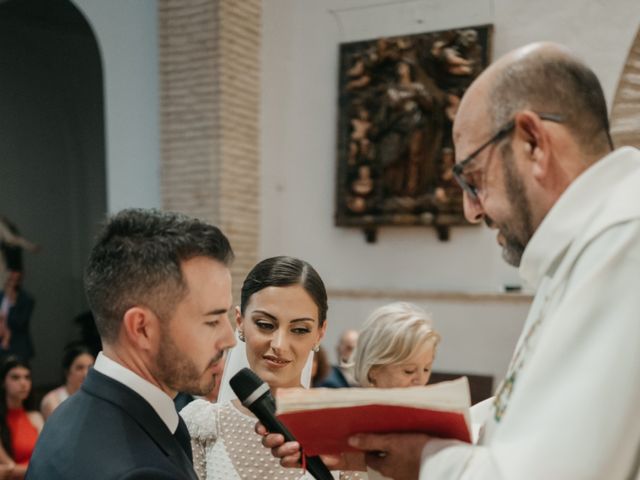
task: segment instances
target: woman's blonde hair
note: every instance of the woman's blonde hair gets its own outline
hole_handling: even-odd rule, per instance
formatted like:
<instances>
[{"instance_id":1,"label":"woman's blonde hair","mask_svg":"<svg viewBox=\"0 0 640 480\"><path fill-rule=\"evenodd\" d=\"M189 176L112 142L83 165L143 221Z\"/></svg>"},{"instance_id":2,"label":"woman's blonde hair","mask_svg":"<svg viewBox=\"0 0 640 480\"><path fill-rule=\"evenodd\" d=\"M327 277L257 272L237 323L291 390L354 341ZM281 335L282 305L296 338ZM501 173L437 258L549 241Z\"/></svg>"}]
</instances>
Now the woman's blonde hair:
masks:
<instances>
[{"instance_id":1,"label":"woman's blonde hair","mask_svg":"<svg viewBox=\"0 0 640 480\"><path fill-rule=\"evenodd\" d=\"M365 387L370 385L369 373L372 367L401 363L411 356L418 348L429 342L433 342L435 348L441 338L433 328L431 315L413 304L402 302L396 302L378 308L371 314L364 324L360 333L353 359L353 369L355 378L361 386Z\"/></svg>"}]
</instances>

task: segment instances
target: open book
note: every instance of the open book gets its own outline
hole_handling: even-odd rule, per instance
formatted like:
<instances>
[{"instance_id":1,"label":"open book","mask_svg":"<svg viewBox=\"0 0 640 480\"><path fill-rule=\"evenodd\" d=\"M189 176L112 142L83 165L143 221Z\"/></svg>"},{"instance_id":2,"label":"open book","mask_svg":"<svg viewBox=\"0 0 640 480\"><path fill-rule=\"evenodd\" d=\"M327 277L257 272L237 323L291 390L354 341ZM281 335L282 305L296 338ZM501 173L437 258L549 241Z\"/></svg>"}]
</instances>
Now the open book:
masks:
<instances>
[{"instance_id":1,"label":"open book","mask_svg":"<svg viewBox=\"0 0 640 480\"><path fill-rule=\"evenodd\" d=\"M456 380L427 386L389 389L368 388L318 389L279 389L276 395L277 415L302 446L307 455L332 454L354 450L346 442L351 435L359 433L423 432L437 437L458 439L467 442L471 442L469 409L470 405L469 385L466 376Z\"/></svg>"}]
</instances>

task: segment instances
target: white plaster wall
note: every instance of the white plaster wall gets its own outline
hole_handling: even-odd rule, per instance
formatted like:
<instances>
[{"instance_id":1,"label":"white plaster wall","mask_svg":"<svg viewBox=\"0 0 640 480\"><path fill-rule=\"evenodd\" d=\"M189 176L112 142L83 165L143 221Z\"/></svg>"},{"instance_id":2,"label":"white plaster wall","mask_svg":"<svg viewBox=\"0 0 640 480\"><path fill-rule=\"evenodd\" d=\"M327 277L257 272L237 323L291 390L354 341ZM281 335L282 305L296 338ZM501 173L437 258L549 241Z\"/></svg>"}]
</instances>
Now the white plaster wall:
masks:
<instances>
[{"instance_id":1,"label":"white plaster wall","mask_svg":"<svg viewBox=\"0 0 640 480\"><path fill-rule=\"evenodd\" d=\"M161 207L160 182L159 103L157 20L156 0L73 0L93 28L102 53L105 95L107 202L108 211L112 213L126 207Z\"/></svg>"},{"instance_id":2,"label":"white plaster wall","mask_svg":"<svg viewBox=\"0 0 640 480\"><path fill-rule=\"evenodd\" d=\"M263 1L262 109L262 206L260 255L264 257L279 254L298 255L316 266L329 288L494 292L506 283L519 283L516 270L503 264L494 234L484 227L453 227L450 242L439 242L433 230L426 228L381 228L376 245L366 244L360 230L339 228L333 225L336 149L338 44L342 42L485 23L494 24L494 58L530 41L551 40L566 44L587 61L600 77L610 103L631 41L637 29L640 16L640 4L637 0L597 1L567 0L563 2L514 0L430 0L383 2L376 0L267 0ZM527 310L528 305L431 302L426 307L432 311L443 337L436 368L443 371L464 371L493 374L498 381L505 370ZM330 324L325 343L331 351L342 328L358 326L370 310L389 299L355 300L336 298L330 300Z\"/></svg>"}]
</instances>

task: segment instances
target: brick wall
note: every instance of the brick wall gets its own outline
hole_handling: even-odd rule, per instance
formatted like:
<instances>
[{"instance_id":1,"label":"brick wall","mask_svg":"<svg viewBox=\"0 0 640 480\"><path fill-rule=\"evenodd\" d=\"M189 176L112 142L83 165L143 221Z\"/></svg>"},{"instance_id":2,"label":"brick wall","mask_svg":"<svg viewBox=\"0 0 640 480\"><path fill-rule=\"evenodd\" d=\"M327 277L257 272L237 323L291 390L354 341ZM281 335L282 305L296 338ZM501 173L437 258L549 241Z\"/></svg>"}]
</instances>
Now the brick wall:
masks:
<instances>
[{"instance_id":1,"label":"brick wall","mask_svg":"<svg viewBox=\"0 0 640 480\"><path fill-rule=\"evenodd\" d=\"M261 0L158 0L159 25L161 114L162 192L164 208L193 215L218 225L229 237L236 254L232 270L234 285L234 301L239 302L239 290L246 273L257 261L259 226L259 121Z\"/></svg>"},{"instance_id":2,"label":"brick wall","mask_svg":"<svg viewBox=\"0 0 640 480\"><path fill-rule=\"evenodd\" d=\"M619 82L612 108L611 119L611 130L615 146L631 145L640 148L640 83L638 79L640 79L640 27L630 48L626 63Z\"/></svg>"}]
</instances>

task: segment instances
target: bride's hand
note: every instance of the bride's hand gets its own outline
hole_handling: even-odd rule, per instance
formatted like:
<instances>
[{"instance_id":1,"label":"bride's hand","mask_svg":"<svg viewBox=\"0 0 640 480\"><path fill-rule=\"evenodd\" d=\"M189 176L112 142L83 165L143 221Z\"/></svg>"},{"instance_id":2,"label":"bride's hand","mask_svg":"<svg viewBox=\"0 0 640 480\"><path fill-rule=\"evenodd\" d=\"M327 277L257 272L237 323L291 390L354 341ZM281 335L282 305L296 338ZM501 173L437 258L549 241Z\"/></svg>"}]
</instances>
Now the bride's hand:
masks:
<instances>
[{"instance_id":1,"label":"bride's hand","mask_svg":"<svg viewBox=\"0 0 640 480\"><path fill-rule=\"evenodd\" d=\"M256 433L262 436L262 443L265 448L271 449L272 455L279 459L281 465L285 467L296 468L301 468L301 450L298 442L285 442L284 436L280 434L269 433L263 425L259 422L257 422L255 428Z\"/></svg>"},{"instance_id":2,"label":"bride's hand","mask_svg":"<svg viewBox=\"0 0 640 480\"><path fill-rule=\"evenodd\" d=\"M301 468L301 450L299 442L285 442L284 437L280 434L269 433L259 421L255 427L256 433L262 436L262 443L265 448L271 449L272 455L279 459L281 465L285 467L294 468ZM354 471L352 470L366 471L366 467L364 454L359 452L350 452L337 455L321 455L321 459L330 470Z\"/></svg>"}]
</instances>

